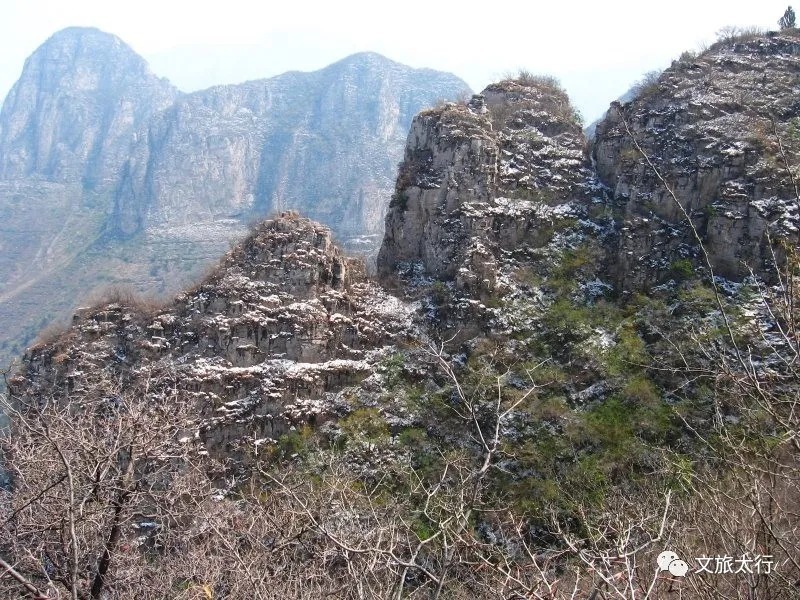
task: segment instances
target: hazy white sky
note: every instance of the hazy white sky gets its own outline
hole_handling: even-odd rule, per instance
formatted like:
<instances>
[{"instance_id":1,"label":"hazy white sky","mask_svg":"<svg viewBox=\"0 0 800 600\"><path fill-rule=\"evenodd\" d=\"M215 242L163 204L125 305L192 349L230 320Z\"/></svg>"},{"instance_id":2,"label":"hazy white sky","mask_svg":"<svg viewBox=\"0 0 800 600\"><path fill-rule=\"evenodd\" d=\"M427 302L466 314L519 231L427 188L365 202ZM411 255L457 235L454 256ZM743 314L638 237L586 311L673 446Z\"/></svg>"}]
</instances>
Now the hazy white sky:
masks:
<instances>
[{"instance_id":1,"label":"hazy white sky","mask_svg":"<svg viewBox=\"0 0 800 600\"><path fill-rule=\"evenodd\" d=\"M652 2L640 0L570 0L484 1L400 0L393 2L350 0L315 2L296 0L246 2L242 0L144 0L121 2L110 0L0 0L0 97L4 97L22 69L25 58L52 33L69 25L94 26L117 35L150 61L152 69L187 92L220 83L272 76L288 70L315 70L357 51L371 50L408 65L450 71L463 78L476 91L505 74L522 68L559 77L588 121L595 119L645 71L665 67L684 50L715 40L715 32L725 25L757 25L773 29L786 8L787 0L679 0Z\"/></svg>"}]
</instances>

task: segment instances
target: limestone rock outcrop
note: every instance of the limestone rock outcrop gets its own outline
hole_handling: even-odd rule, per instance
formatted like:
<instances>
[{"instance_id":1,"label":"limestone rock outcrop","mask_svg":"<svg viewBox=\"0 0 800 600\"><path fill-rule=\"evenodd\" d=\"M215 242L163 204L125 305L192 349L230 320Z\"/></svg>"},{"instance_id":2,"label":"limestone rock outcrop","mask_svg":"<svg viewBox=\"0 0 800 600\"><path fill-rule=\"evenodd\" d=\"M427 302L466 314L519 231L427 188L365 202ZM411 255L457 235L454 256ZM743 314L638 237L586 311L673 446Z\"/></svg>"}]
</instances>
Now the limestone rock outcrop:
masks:
<instances>
[{"instance_id":1,"label":"limestone rock outcrop","mask_svg":"<svg viewBox=\"0 0 800 600\"><path fill-rule=\"evenodd\" d=\"M489 87L467 104L453 104L421 113L413 122L386 222L386 233L378 258L379 274L385 278L398 271L418 270L436 278L455 281L457 287L480 294L495 292L503 269L500 265L510 256L526 254L550 241L556 223L584 207L590 192L591 171L584 150L585 138L567 96L554 82L544 79L506 81Z\"/></svg>"},{"instance_id":2,"label":"limestone rock outcrop","mask_svg":"<svg viewBox=\"0 0 800 600\"><path fill-rule=\"evenodd\" d=\"M68 331L28 351L23 370L12 382L13 393L69 395L72 402L91 392L98 378L110 377L123 383L152 377L153 394L163 387L179 391L177 401L192 403L201 418L197 434L214 451L242 456L255 451L264 440L274 440L294 426L322 422L336 413L338 392L369 377L391 346L412 334L411 308L366 279L363 261L345 257L332 241L330 229L290 212L259 224L250 236L227 255L212 275L165 306L143 306L124 298L113 298L92 309L80 309Z\"/></svg>"},{"instance_id":3,"label":"limestone rock outcrop","mask_svg":"<svg viewBox=\"0 0 800 600\"><path fill-rule=\"evenodd\" d=\"M800 40L787 33L775 33L731 44L720 43L698 56L689 55L676 62L629 103L612 105L605 119L598 124L593 152L599 177L611 190L616 207L620 234L609 258L616 286L624 290L644 290L673 276L680 265L702 266L704 262L684 214L630 139L632 135L672 189L700 235L717 275L737 280L747 275L750 269L769 278L774 266L766 234L796 244L800 204L786 165L796 168L800 107L796 100L796 84L800 69Z\"/></svg>"}]
</instances>

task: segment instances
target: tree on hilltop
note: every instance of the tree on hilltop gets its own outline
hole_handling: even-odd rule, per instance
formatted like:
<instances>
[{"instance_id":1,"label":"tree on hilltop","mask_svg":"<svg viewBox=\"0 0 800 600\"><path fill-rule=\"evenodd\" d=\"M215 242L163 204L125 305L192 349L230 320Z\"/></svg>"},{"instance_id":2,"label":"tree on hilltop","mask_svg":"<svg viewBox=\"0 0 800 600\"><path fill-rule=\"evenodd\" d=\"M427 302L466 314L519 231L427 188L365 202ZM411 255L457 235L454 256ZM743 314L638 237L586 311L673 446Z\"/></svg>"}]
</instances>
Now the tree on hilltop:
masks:
<instances>
[{"instance_id":1,"label":"tree on hilltop","mask_svg":"<svg viewBox=\"0 0 800 600\"><path fill-rule=\"evenodd\" d=\"M782 18L777 22L782 30L785 29L795 28L796 24L796 16L791 6L788 6Z\"/></svg>"}]
</instances>

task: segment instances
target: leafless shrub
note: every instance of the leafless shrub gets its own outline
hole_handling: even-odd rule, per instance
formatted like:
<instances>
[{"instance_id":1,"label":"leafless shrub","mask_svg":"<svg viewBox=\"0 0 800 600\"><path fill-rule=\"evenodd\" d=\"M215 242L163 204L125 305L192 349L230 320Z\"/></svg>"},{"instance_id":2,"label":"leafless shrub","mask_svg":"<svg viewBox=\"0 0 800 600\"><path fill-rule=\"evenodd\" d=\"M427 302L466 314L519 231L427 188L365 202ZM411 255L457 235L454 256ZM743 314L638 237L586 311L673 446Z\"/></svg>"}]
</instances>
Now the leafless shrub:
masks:
<instances>
[{"instance_id":1,"label":"leafless shrub","mask_svg":"<svg viewBox=\"0 0 800 600\"><path fill-rule=\"evenodd\" d=\"M645 73L631 88L631 93L634 99L646 98L651 96L658 92L660 76L662 72L656 70Z\"/></svg>"},{"instance_id":2,"label":"leafless shrub","mask_svg":"<svg viewBox=\"0 0 800 600\"><path fill-rule=\"evenodd\" d=\"M760 27L754 26L743 26L726 26L717 31L717 41L712 47L714 49L721 46L729 46L738 43L751 41L765 35L766 31Z\"/></svg>"},{"instance_id":3,"label":"leafless shrub","mask_svg":"<svg viewBox=\"0 0 800 600\"><path fill-rule=\"evenodd\" d=\"M10 395L0 406L9 419L9 427L0 434L0 445L11 488L4 494L0 525L0 555L19 577L0 579L1 594L8 598L25 590L38 597L102 598L110 590L126 588L137 574L124 569L126 555L136 553L143 555L160 544L159 539L175 521L188 517L178 508L189 484L193 494L202 495L202 486L195 479L198 472L190 468L190 447L193 416L174 399L174 392L146 384L137 389L125 390L107 376L96 373L90 392L70 399L64 389Z\"/></svg>"}]
</instances>

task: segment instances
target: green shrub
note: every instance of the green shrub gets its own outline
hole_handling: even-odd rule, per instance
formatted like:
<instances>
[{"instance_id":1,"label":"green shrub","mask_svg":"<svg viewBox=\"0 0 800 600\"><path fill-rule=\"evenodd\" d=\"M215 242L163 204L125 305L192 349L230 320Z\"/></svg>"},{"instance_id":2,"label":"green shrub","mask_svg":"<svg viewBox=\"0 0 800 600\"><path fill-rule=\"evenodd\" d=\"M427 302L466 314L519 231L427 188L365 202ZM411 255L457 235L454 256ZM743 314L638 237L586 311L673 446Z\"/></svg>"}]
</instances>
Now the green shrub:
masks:
<instances>
[{"instance_id":1,"label":"green shrub","mask_svg":"<svg viewBox=\"0 0 800 600\"><path fill-rule=\"evenodd\" d=\"M703 283L698 282L687 287L680 292L678 297L683 305L683 310L700 314L706 313L709 310L716 307L716 298L713 289Z\"/></svg>"},{"instance_id":2,"label":"green shrub","mask_svg":"<svg viewBox=\"0 0 800 600\"><path fill-rule=\"evenodd\" d=\"M615 450L622 450L632 443L634 432L631 420L632 412L628 406L617 399L612 399L600 404L587 414L585 420L590 437L603 446Z\"/></svg>"},{"instance_id":3,"label":"green shrub","mask_svg":"<svg viewBox=\"0 0 800 600\"><path fill-rule=\"evenodd\" d=\"M622 325L616 333L616 343L600 356L608 375L617 376L625 374L631 374L639 372L651 362L644 343L632 323L628 322Z\"/></svg>"},{"instance_id":4,"label":"green shrub","mask_svg":"<svg viewBox=\"0 0 800 600\"><path fill-rule=\"evenodd\" d=\"M683 281L691 278L694 274L694 268L691 261L687 259L677 259L671 263L669 269L671 276L679 281Z\"/></svg>"},{"instance_id":5,"label":"green shrub","mask_svg":"<svg viewBox=\"0 0 800 600\"><path fill-rule=\"evenodd\" d=\"M387 440L389 436L389 430L386 422L378 410L373 408L357 409L339 422L343 432L347 435L348 439L366 441L370 446L374 443Z\"/></svg>"},{"instance_id":6,"label":"green shrub","mask_svg":"<svg viewBox=\"0 0 800 600\"><path fill-rule=\"evenodd\" d=\"M600 506L605 498L609 483L607 476L596 455L583 455L567 473L565 480L562 484L562 491L569 500L580 506Z\"/></svg>"},{"instance_id":7,"label":"green shrub","mask_svg":"<svg viewBox=\"0 0 800 600\"><path fill-rule=\"evenodd\" d=\"M402 447L418 448L426 444L428 440L427 433L424 429L418 428L409 428L402 431L398 436L398 442Z\"/></svg>"},{"instance_id":8,"label":"green shrub","mask_svg":"<svg viewBox=\"0 0 800 600\"><path fill-rule=\"evenodd\" d=\"M543 323L545 327L545 337L551 342L561 345L562 349L569 350L564 346L587 339L590 332L590 319L589 312L586 307L578 305L565 298L560 298L550 305L543 317Z\"/></svg>"},{"instance_id":9,"label":"green shrub","mask_svg":"<svg viewBox=\"0 0 800 600\"><path fill-rule=\"evenodd\" d=\"M310 453L310 442L313 436L313 433L310 427L305 426L298 429L289 431L278 438L277 449L277 458L284 460L295 458L304 458Z\"/></svg>"},{"instance_id":10,"label":"green shrub","mask_svg":"<svg viewBox=\"0 0 800 600\"><path fill-rule=\"evenodd\" d=\"M391 391L398 387L403 382L404 374L403 369L405 361L404 355L400 352L395 352L381 363L381 368L386 376L386 390Z\"/></svg>"},{"instance_id":11,"label":"green shrub","mask_svg":"<svg viewBox=\"0 0 800 600\"><path fill-rule=\"evenodd\" d=\"M533 416L541 420L555 420L566 416L570 413L570 409L566 402L566 398L562 396L545 396L537 401L532 411Z\"/></svg>"},{"instance_id":12,"label":"green shrub","mask_svg":"<svg viewBox=\"0 0 800 600\"><path fill-rule=\"evenodd\" d=\"M651 405L659 401L660 397L654 384L644 375L641 374L629 379L623 388L622 393L623 397L628 401L647 405Z\"/></svg>"},{"instance_id":13,"label":"green shrub","mask_svg":"<svg viewBox=\"0 0 800 600\"><path fill-rule=\"evenodd\" d=\"M435 281L431 287L431 298L436 306L442 306L446 305L451 301L452 295L451 291L447 284L441 281Z\"/></svg>"}]
</instances>

